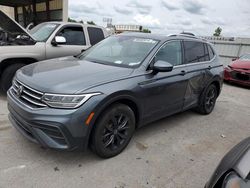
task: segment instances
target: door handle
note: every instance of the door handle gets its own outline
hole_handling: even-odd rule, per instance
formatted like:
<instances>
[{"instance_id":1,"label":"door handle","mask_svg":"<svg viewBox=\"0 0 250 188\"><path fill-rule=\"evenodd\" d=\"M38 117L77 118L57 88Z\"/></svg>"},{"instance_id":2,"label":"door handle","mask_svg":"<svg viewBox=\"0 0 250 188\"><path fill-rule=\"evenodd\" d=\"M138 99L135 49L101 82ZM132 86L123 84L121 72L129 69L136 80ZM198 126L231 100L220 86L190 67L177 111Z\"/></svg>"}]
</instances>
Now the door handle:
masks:
<instances>
[{"instance_id":1,"label":"door handle","mask_svg":"<svg viewBox=\"0 0 250 188\"><path fill-rule=\"evenodd\" d=\"M210 71L212 67L210 66L208 66L208 68Z\"/></svg>"},{"instance_id":2,"label":"door handle","mask_svg":"<svg viewBox=\"0 0 250 188\"><path fill-rule=\"evenodd\" d=\"M180 73L180 75L184 76L186 73L185 69L184 71L183 69Z\"/></svg>"}]
</instances>

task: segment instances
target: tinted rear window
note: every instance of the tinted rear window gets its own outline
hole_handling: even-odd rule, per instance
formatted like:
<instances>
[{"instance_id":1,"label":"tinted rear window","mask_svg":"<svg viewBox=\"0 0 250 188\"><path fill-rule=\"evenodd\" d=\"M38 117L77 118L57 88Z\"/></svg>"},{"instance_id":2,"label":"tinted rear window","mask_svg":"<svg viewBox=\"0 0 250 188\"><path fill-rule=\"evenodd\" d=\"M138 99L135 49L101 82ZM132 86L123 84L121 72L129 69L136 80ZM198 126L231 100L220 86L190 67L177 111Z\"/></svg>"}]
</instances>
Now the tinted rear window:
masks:
<instances>
[{"instance_id":1,"label":"tinted rear window","mask_svg":"<svg viewBox=\"0 0 250 188\"><path fill-rule=\"evenodd\" d=\"M207 57L205 50L204 44L202 42L190 41L184 41L185 58L185 63L191 63L202 62L207 60L206 55Z\"/></svg>"},{"instance_id":2,"label":"tinted rear window","mask_svg":"<svg viewBox=\"0 0 250 188\"><path fill-rule=\"evenodd\" d=\"M99 42L104 39L104 35L102 29L99 28L89 27L87 28L90 40L90 44L93 45Z\"/></svg>"}]
</instances>

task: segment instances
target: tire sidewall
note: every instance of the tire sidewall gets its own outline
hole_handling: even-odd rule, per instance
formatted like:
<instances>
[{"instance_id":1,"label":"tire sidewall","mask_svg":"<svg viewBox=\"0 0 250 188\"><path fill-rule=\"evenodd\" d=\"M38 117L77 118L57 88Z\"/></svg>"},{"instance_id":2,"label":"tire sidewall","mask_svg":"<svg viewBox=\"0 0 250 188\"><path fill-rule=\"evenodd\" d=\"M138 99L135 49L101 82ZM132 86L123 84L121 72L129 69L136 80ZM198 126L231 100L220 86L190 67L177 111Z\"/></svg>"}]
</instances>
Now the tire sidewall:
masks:
<instances>
[{"instance_id":1,"label":"tire sidewall","mask_svg":"<svg viewBox=\"0 0 250 188\"><path fill-rule=\"evenodd\" d=\"M204 109L206 114L210 114L213 110L215 106L216 100L218 96L218 93L215 85L213 84L211 85L209 85L205 91L205 92L202 103L203 103ZM215 95L216 95L215 98L213 107L210 109L209 110L206 106L206 98L208 94L211 89L214 89Z\"/></svg>"},{"instance_id":2,"label":"tire sidewall","mask_svg":"<svg viewBox=\"0 0 250 188\"><path fill-rule=\"evenodd\" d=\"M123 151L129 143L131 139L135 129L135 117L134 112L126 105L120 104L117 104L113 105L102 113L100 118L97 122L94 132L93 137L93 143L95 148L95 152L100 156L104 158L108 158L117 155ZM106 148L104 148L102 138L103 130L106 124L114 114L120 114L118 113L122 113L125 115L129 118L128 124L130 128L129 130L128 137L119 149L118 147L117 149L112 151Z\"/></svg>"},{"instance_id":3,"label":"tire sidewall","mask_svg":"<svg viewBox=\"0 0 250 188\"><path fill-rule=\"evenodd\" d=\"M17 63L12 65L11 65L6 68L3 73L1 79L1 87L2 91L6 93L7 91L11 86L12 80L15 75L16 71L22 67L26 65L21 63Z\"/></svg>"}]
</instances>

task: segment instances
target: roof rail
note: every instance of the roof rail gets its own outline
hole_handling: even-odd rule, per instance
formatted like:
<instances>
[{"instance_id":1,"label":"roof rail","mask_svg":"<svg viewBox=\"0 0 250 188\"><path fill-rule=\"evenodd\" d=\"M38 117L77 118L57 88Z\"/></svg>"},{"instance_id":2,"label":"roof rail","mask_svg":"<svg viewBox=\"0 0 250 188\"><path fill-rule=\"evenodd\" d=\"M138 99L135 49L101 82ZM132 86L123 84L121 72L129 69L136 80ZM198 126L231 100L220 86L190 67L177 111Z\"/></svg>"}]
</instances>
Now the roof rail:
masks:
<instances>
[{"instance_id":1,"label":"roof rail","mask_svg":"<svg viewBox=\"0 0 250 188\"><path fill-rule=\"evenodd\" d=\"M181 33L179 34L171 34L167 36L170 37L175 37L180 36L189 38L198 39L205 41L207 41L207 40L201 37L195 36L194 34L190 33Z\"/></svg>"},{"instance_id":2,"label":"roof rail","mask_svg":"<svg viewBox=\"0 0 250 188\"><path fill-rule=\"evenodd\" d=\"M195 36L193 33L189 32L184 32L184 31L179 34L181 34L193 36Z\"/></svg>"}]
</instances>

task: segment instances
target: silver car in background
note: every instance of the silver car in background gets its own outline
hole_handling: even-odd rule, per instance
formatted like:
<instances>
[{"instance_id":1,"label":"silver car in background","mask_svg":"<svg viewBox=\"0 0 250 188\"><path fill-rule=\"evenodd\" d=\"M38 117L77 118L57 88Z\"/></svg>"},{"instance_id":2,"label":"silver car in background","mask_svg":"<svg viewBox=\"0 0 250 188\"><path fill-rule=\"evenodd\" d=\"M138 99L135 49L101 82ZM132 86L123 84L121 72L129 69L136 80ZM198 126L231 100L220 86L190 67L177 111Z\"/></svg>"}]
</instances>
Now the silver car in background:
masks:
<instances>
[{"instance_id":1,"label":"silver car in background","mask_svg":"<svg viewBox=\"0 0 250 188\"><path fill-rule=\"evenodd\" d=\"M1 86L2 90L6 92L11 85L12 79L16 71L23 66L39 61L54 58L77 55L78 54L107 37L108 33L105 28L98 26L78 23L60 22L47 22L39 24L28 32L12 19L0 11L0 31L0 70Z\"/></svg>"}]
</instances>

